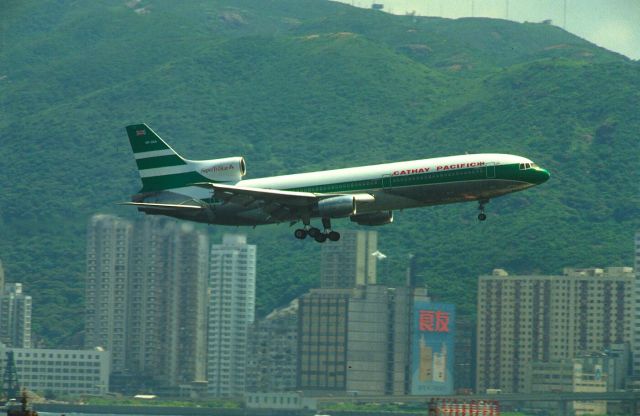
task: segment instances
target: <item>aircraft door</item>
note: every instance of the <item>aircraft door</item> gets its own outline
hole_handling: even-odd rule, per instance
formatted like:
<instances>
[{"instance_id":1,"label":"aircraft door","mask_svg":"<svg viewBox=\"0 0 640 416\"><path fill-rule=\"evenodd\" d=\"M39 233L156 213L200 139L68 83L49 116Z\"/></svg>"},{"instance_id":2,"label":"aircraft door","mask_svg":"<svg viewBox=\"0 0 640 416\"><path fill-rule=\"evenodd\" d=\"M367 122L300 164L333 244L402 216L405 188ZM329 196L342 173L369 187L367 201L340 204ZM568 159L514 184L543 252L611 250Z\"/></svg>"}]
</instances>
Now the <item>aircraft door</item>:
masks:
<instances>
[{"instance_id":1,"label":"aircraft door","mask_svg":"<svg viewBox=\"0 0 640 416\"><path fill-rule=\"evenodd\" d=\"M495 172L495 163L488 163L485 169L486 169L486 177L489 178L494 178L496 177Z\"/></svg>"},{"instance_id":2,"label":"aircraft door","mask_svg":"<svg viewBox=\"0 0 640 416\"><path fill-rule=\"evenodd\" d=\"M391 178L392 176L387 174L382 176L382 187L385 188L390 188L391 186Z\"/></svg>"}]
</instances>

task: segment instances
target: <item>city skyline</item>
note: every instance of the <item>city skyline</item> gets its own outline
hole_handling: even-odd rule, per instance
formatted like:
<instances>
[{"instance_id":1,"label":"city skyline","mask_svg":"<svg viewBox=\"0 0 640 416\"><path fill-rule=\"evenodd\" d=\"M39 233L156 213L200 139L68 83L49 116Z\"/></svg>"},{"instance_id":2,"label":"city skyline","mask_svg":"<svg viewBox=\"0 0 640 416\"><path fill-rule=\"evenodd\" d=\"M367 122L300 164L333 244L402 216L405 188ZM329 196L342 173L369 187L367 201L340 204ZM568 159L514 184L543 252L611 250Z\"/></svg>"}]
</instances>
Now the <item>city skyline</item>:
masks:
<instances>
[{"instance_id":1,"label":"city skyline","mask_svg":"<svg viewBox=\"0 0 640 416\"><path fill-rule=\"evenodd\" d=\"M292 388L315 392L327 389L340 392L355 391L371 394L409 394L402 370L410 358L420 357L414 383L443 382L454 383L452 370L443 371L456 352L455 343L446 346L441 340L429 345L422 334L412 352L400 348L385 352L389 345L407 344L398 328L406 327L412 304L419 305L413 315L422 330L435 331L454 329L454 321L436 304L431 305L426 297L406 303L404 288L389 288L376 284L375 272L364 267L374 249L378 251L377 232L348 231L335 256L328 248L321 263L328 270L343 270L342 274L321 280L330 284L328 288L312 290L287 309L273 311L270 317L296 317L299 335L293 336L290 319L265 327L263 339L267 340L272 329L280 331L298 347L297 384L291 374L266 366L246 356L247 351L253 351L250 336L255 313L256 246L248 244L246 235L224 234L221 243L210 244L209 238L191 225L154 217L141 217L132 222L108 215L96 214L89 220L87 230L87 299L100 299L87 308L88 316L100 311L103 329L98 332L88 319L88 341L106 333L103 346L87 341L87 348L107 346L107 352L123 353L109 364L116 374L138 369L143 374L161 376L174 381L168 384L192 383L193 392L207 390L210 395L231 397L248 391L247 373L262 376L272 372L261 384L282 392ZM531 388L531 377L545 377L557 367L542 365L579 357L587 351L624 350L624 342L633 349L636 333L634 290L638 282L631 266L585 269L565 268L563 276L512 276L500 269L478 278L478 319L477 380L478 390L523 391ZM526 357L531 351L534 363L540 364L532 374L525 363L487 370L487 336L493 337L496 328L491 313L496 307L507 315L499 327L506 332L515 323L526 332L509 335L506 340L526 348L516 356ZM332 359L335 377L321 380L314 375L317 371L308 366L313 348L305 351L316 330L324 326L322 314L326 305L329 316L344 317L344 326L334 326L336 336ZM157 310L161 304L141 302L146 297L147 301L156 297L168 305L185 305L189 308L164 315ZM547 311L528 332L529 307L540 307ZM394 355L394 367L377 366L373 353L378 348L381 356ZM160 339L177 341L172 350L154 348L153 334ZM511 361L500 356L514 351L504 345L494 350L498 352L492 362ZM21 284L6 284L5 293L22 294ZM128 318L121 326L109 324L119 312ZM637 262L640 254L640 235L638 231L633 242ZM199 337L199 342L185 344L180 340ZM572 302L581 301L584 305L572 312ZM554 322L555 316L563 316L562 326ZM202 303L182 301L202 297ZM615 369L616 379L622 380L620 371ZM157 329L159 320L164 322L164 329ZM259 373L247 366L261 366ZM119 305L125 311L115 311L113 305ZM575 334L575 341L565 337L570 333ZM187 356L187 361L176 360L181 355ZM224 362L225 366L215 366L212 362ZM566 317L577 317L572 324ZM116 303L104 302L105 296ZM504 384L511 377L514 384ZM369 357L362 361L359 354Z\"/></svg>"}]
</instances>

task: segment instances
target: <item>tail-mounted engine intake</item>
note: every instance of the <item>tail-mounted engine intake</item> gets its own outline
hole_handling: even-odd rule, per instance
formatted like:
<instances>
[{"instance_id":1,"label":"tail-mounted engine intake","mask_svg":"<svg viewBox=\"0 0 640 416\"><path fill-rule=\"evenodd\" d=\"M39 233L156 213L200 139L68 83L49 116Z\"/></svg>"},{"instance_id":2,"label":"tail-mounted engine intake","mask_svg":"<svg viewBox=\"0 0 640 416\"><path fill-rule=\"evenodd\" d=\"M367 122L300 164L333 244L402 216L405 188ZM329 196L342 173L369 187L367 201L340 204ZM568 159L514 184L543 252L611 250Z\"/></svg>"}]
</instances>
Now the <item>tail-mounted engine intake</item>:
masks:
<instances>
[{"instance_id":1,"label":"tail-mounted engine intake","mask_svg":"<svg viewBox=\"0 0 640 416\"><path fill-rule=\"evenodd\" d=\"M246 173L246 167L244 157L229 157L229 158L195 161L189 161L198 173L207 178L217 181L239 181Z\"/></svg>"},{"instance_id":2,"label":"tail-mounted engine intake","mask_svg":"<svg viewBox=\"0 0 640 416\"><path fill-rule=\"evenodd\" d=\"M381 211L377 212L355 215L350 216L351 221L356 223L360 225L373 226L383 225L388 224L393 222L393 211Z\"/></svg>"}]
</instances>

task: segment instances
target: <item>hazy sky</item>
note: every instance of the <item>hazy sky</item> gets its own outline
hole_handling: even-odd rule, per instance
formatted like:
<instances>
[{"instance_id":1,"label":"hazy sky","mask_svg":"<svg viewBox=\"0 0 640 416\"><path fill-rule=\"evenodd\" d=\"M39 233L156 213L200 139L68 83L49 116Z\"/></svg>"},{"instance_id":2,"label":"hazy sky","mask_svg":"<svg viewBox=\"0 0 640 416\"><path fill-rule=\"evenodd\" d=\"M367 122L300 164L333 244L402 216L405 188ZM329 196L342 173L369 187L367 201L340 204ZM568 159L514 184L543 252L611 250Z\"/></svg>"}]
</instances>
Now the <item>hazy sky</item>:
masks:
<instances>
[{"instance_id":1,"label":"hazy sky","mask_svg":"<svg viewBox=\"0 0 640 416\"><path fill-rule=\"evenodd\" d=\"M474 16L505 18L512 20L537 22L547 19L552 19L555 25L563 27L567 30L598 45L623 54L633 59L640 59L640 0L438 0L340 0L341 2L361 7L370 7L372 3L382 3L387 12L402 14L413 11L418 15L440 16L450 18ZM566 22L564 11L566 2Z\"/></svg>"}]
</instances>

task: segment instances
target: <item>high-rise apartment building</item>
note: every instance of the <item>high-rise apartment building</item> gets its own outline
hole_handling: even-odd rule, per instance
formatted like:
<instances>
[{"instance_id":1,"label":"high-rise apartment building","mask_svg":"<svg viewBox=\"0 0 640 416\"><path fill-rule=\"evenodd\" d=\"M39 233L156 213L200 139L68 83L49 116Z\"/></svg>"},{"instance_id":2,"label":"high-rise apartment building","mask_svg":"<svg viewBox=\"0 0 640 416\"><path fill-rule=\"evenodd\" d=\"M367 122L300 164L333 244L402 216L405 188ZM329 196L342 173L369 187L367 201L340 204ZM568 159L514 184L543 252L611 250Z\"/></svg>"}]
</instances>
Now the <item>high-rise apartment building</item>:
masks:
<instances>
[{"instance_id":1,"label":"high-rise apartment building","mask_svg":"<svg viewBox=\"0 0 640 416\"><path fill-rule=\"evenodd\" d=\"M634 314L633 339L632 347L633 365L633 375L640 379L640 231L637 231L635 235L635 262L634 266L635 274L634 288L635 302L633 314Z\"/></svg>"},{"instance_id":2,"label":"high-rise apartment building","mask_svg":"<svg viewBox=\"0 0 640 416\"><path fill-rule=\"evenodd\" d=\"M296 389L297 342L298 316L298 300L296 299L287 306L273 311L263 319L257 321L250 327L249 336L247 363L247 392L268 392L291 391Z\"/></svg>"},{"instance_id":3,"label":"high-rise apartment building","mask_svg":"<svg viewBox=\"0 0 640 416\"><path fill-rule=\"evenodd\" d=\"M208 323L207 368L208 393L215 396L235 396L244 393L246 388L247 344L253 342L248 336L249 327L254 322L256 262L256 246L248 244L244 235L224 234L222 244L213 244L211 248L210 265Z\"/></svg>"},{"instance_id":4,"label":"high-rise apartment building","mask_svg":"<svg viewBox=\"0 0 640 416\"><path fill-rule=\"evenodd\" d=\"M574 358L577 354L602 350L616 344L631 343L631 321L633 305L633 270L628 267L611 267L606 269L565 269L562 276L510 276L503 270L495 270L492 276L480 276L478 290L477 340L477 388L480 393L491 388L500 389L505 393L525 391L525 371L529 362L536 361L546 362Z\"/></svg>"},{"instance_id":5,"label":"high-rise apartment building","mask_svg":"<svg viewBox=\"0 0 640 416\"><path fill-rule=\"evenodd\" d=\"M85 346L90 347L104 346L112 355L112 371L118 375L117 380L136 379L125 383L144 382L144 386L163 387L182 386L205 381L206 345L206 311L209 245L207 236L192 225L156 217L141 217L133 223L112 216L96 215L89 222L87 248L87 280L86 331Z\"/></svg>"},{"instance_id":6,"label":"high-rise apartment building","mask_svg":"<svg viewBox=\"0 0 640 416\"><path fill-rule=\"evenodd\" d=\"M1 259L0 262L0 288L4 288L5 276L4 270L3 267Z\"/></svg>"},{"instance_id":7,"label":"high-rise apartment building","mask_svg":"<svg viewBox=\"0 0 640 416\"><path fill-rule=\"evenodd\" d=\"M165 298L166 304L163 311L165 329L163 336L159 341L166 343L163 354L167 359L168 377L174 385L190 383L200 383L206 381L206 365L207 293L209 241L205 234L195 230L192 224L178 223L169 236L168 243L169 256L166 273Z\"/></svg>"},{"instance_id":8,"label":"high-rise apartment building","mask_svg":"<svg viewBox=\"0 0 640 416\"><path fill-rule=\"evenodd\" d=\"M4 343L6 346L20 348L31 348L31 327L32 305L32 297L23 293L22 283L5 283L3 290L0 294L0 342Z\"/></svg>"},{"instance_id":9,"label":"high-rise apartment building","mask_svg":"<svg viewBox=\"0 0 640 416\"><path fill-rule=\"evenodd\" d=\"M425 289L405 287L391 288L374 285L367 285L349 289L314 289L299 298L298 323L298 375L297 388L308 392L325 394L329 392L377 395L402 395L411 393L412 374L414 366L411 359L413 346L414 307L416 303L429 301Z\"/></svg>"},{"instance_id":10,"label":"high-rise apartment building","mask_svg":"<svg viewBox=\"0 0 640 416\"><path fill-rule=\"evenodd\" d=\"M135 373L148 380L159 378L167 380L168 376L166 369L164 352L167 346L165 328L167 308L166 307L167 275L169 255L167 240L173 224L159 217L146 216L137 218L130 240L129 283L128 319L127 369L135 369Z\"/></svg>"},{"instance_id":11,"label":"high-rise apartment building","mask_svg":"<svg viewBox=\"0 0 640 416\"><path fill-rule=\"evenodd\" d=\"M129 248L132 226L129 222L114 216L101 214L92 216L89 222L87 232L85 300L85 344L86 348L103 347L111 353L111 370L117 372L126 370L126 341L127 331Z\"/></svg>"},{"instance_id":12,"label":"high-rise apartment building","mask_svg":"<svg viewBox=\"0 0 640 416\"><path fill-rule=\"evenodd\" d=\"M458 392L474 392L476 379L475 374L475 368L476 328L476 324L474 320L466 317L461 318L459 314L456 321L455 350L454 388Z\"/></svg>"},{"instance_id":13,"label":"high-rise apartment building","mask_svg":"<svg viewBox=\"0 0 640 416\"><path fill-rule=\"evenodd\" d=\"M411 374L409 368L411 367L412 311L415 300L428 300L425 289L404 287L388 288L384 286L368 285L353 289L348 306L347 353L347 365L346 390L360 394L385 395L405 395L410 391Z\"/></svg>"},{"instance_id":14,"label":"high-rise apartment building","mask_svg":"<svg viewBox=\"0 0 640 416\"><path fill-rule=\"evenodd\" d=\"M298 319L298 364L297 385L299 390L314 391L346 391L347 375L347 345L349 301L351 294L351 289L313 289L299 298Z\"/></svg>"},{"instance_id":15,"label":"high-rise apartment building","mask_svg":"<svg viewBox=\"0 0 640 416\"><path fill-rule=\"evenodd\" d=\"M321 288L352 288L359 285L376 284L376 274L377 258L374 254L377 250L377 231L345 230L338 242L323 245L321 249Z\"/></svg>"}]
</instances>

